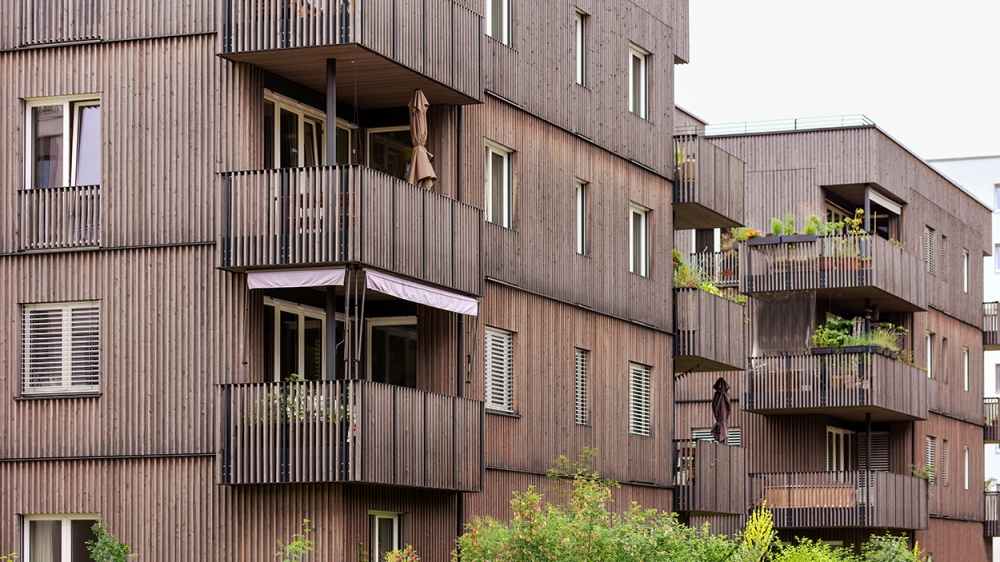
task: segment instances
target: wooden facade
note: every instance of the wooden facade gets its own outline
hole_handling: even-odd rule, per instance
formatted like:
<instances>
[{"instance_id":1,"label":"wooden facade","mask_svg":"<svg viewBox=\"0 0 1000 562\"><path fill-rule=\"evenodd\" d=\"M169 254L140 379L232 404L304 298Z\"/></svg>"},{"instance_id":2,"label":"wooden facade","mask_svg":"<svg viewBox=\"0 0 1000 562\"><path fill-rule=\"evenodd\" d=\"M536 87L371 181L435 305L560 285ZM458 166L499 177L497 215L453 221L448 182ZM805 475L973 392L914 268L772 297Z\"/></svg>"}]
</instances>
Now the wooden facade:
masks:
<instances>
[{"instance_id":1,"label":"wooden facade","mask_svg":"<svg viewBox=\"0 0 1000 562\"><path fill-rule=\"evenodd\" d=\"M677 321L674 342L674 368L676 372L741 370L746 367L745 345L744 307L730 300L699 289L675 289L675 305L677 309Z\"/></svg>"},{"instance_id":2,"label":"wooden facade","mask_svg":"<svg viewBox=\"0 0 1000 562\"><path fill-rule=\"evenodd\" d=\"M675 228L679 230L702 229L739 226L743 225L744 193L744 164L741 160L719 148L703 137L692 135L674 136L674 151L676 160L673 204Z\"/></svg>"},{"instance_id":3,"label":"wooden facade","mask_svg":"<svg viewBox=\"0 0 1000 562\"><path fill-rule=\"evenodd\" d=\"M743 447L727 445L705 440L674 440L674 510L680 512L696 512L700 514L718 514L739 515L746 512L746 451Z\"/></svg>"}]
</instances>

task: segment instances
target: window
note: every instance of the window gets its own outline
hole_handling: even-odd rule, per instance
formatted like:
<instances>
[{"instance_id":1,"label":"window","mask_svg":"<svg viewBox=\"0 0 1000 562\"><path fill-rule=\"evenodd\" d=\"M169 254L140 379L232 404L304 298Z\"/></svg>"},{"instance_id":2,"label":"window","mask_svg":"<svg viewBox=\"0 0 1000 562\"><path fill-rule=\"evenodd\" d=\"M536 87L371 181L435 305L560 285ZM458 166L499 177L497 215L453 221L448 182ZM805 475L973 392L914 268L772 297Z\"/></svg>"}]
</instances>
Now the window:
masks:
<instances>
[{"instance_id":1,"label":"window","mask_svg":"<svg viewBox=\"0 0 1000 562\"><path fill-rule=\"evenodd\" d=\"M587 250L586 238L587 232L586 224L587 218L587 183L582 180L577 179L575 192L576 198L576 253L583 255L587 255Z\"/></svg>"},{"instance_id":2,"label":"window","mask_svg":"<svg viewBox=\"0 0 1000 562\"><path fill-rule=\"evenodd\" d=\"M693 428L691 433L693 441L694 440L716 441L712 434L712 428ZM741 446L741 427L728 427L729 435L726 443L731 446Z\"/></svg>"},{"instance_id":3,"label":"window","mask_svg":"<svg viewBox=\"0 0 1000 562\"><path fill-rule=\"evenodd\" d=\"M94 514L73 514L71 515L29 515L24 518L23 560L36 562L67 562L88 561L92 559L86 547L86 542L97 540L91 528L97 523L98 516Z\"/></svg>"},{"instance_id":4,"label":"window","mask_svg":"<svg viewBox=\"0 0 1000 562\"><path fill-rule=\"evenodd\" d=\"M934 230L925 226L924 235L923 257L924 257L926 272L933 274L934 272Z\"/></svg>"},{"instance_id":5,"label":"window","mask_svg":"<svg viewBox=\"0 0 1000 562\"><path fill-rule=\"evenodd\" d=\"M575 350L575 419L577 424L583 425L587 425L589 421L588 410L588 367L589 351L577 348Z\"/></svg>"},{"instance_id":6,"label":"window","mask_svg":"<svg viewBox=\"0 0 1000 562\"><path fill-rule=\"evenodd\" d=\"M368 147L367 154L367 165L371 168L402 180L406 181L411 161L413 148L411 134L409 126L395 126L393 127L369 128L367 132Z\"/></svg>"},{"instance_id":7,"label":"window","mask_svg":"<svg viewBox=\"0 0 1000 562\"><path fill-rule=\"evenodd\" d=\"M384 560L386 553L402 548L400 528L400 513L370 511L372 534L372 554L375 554L375 560Z\"/></svg>"},{"instance_id":8,"label":"window","mask_svg":"<svg viewBox=\"0 0 1000 562\"><path fill-rule=\"evenodd\" d=\"M486 188L485 199L486 221L511 229L511 203L510 150L489 141L486 145Z\"/></svg>"},{"instance_id":9,"label":"window","mask_svg":"<svg viewBox=\"0 0 1000 562\"><path fill-rule=\"evenodd\" d=\"M942 281L947 282L948 280L949 264L949 250L946 236L942 235L938 246L938 273Z\"/></svg>"},{"instance_id":10,"label":"window","mask_svg":"<svg viewBox=\"0 0 1000 562\"><path fill-rule=\"evenodd\" d=\"M99 185L101 181L101 109L99 100L91 96L83 98L50 98L28 101L26 105L27 133L25 167L26 189L41 189L58 187Z\"/></svg>"},{"instance_id":11,"label":"window","mask_svg":"<svg viewBox=\"0 0 1000 562\"><path fill-rule=\"evenodd\" d=\"M629 433L638 435L651 436L650 411L650 367L634 363L629 363Z\"/></svg>"},{"instance_id":12,"label":"window","mask_svg":"<svg viewBox=\"0 0 1000 562\"><path fill-rule=\"evenodd\" d=\"M970 378L970 353L968 347L963 347L963 376L964 390L969 392Z\"/></svg>"},{"instance_id":13,"label":"window","mask_svg":"<svg viewBox=\"0 0 1000 562\"><path fill-rule=\"evenodd\" d=\"M940 465L940 481L943 486L948 486L948 439L943 439L941 444Z\"/></svg>"},{"instance_id":14,"label":"window","mask_svg":"<svg viewBox=\"0 0 1000 562\"><path fill-rule=\"evenodd\" d=\"M650 276L648 270L648 214L650 210L631 202L629 214L629 238L630 272L646 277Z\"/></svg>"},{"instance_id":15,"label":"window","mask_svg":"<svg viewBox=\"0 0 1000 562\"><path fill-rule=\"evenodd\" d=\"M852 447L853 432L848 430L836 427L827 426L827 471L836 472L842 472L850 469L850 454Z\"/></svg>"},{"instance_id":16,"label":"window","mask_svg":"<svg viewBox=\"0 0 1000 562\"><path fill-rule=\"evenodd\" d=\"M995 244L994 249L993 255L994 259L994 268L996 272L1000 272L1000 244Z\"/></svg>"},{"instance_id":17,"label":"window","mask_svg":"<svg viewBox=\"0 0 1000 562\"><path fill-rule=\"evenodd\" d=\"M513 413L513 387L512 383L513 375L513 332L491 327L485 327L486 375L486 408L504 412Z\"/></svg>"},{"instance_id":18,"label":"window","mask_svg":"<svg viewBox=\"0 0 1000 562\"><path fill-rule=\"evenodd\" d=\"M264 165L266 169L324 165L325 160L325 112L271 92L265 92L264 109Z\"/></svg>"},{"instance_id":19,"label":"window","mask_svg":"<svg viewBox=\"0 0 1000 562\"><path fill-rule=\"evenodd\" d=\"M30 395L74 393L93 393L99 391L99 336L100 326L99 303L92 301L85 302L33 304L24 305L22 310L23 330L22 360L23 364L22 395Z\"/></svg>"},{"instance_id":20,"label":"window","mask_svg":"<svg viewBox=\"0 0 1000 562\"><path fill-rule=\"evenodd\" d=\"M411 388L416 388L417 359L417 316L399 317L373 318L366 320L366 352L367 378L373 381Z\"/></svg>"},{"instance_id":21,"label":"window","mask_svg":"<svg viewBox=\"0 0 1000 562\"><path fill-rule=\"evenodd\" d=\"M486 0L485 23L486 34L492 38L506 45L510 45L509 27L510 17L510 0Z\"/></svg>"},{"instance_id":22,"label":"window","mask_svg":"<svg viewBox=\"0 0 1000 562\"><path fill-rule=\"evenodd\" d=\"M963 451L964 463L964 489L967 490L969 489L969 447L965 446Z\"/></svg>"},{"instance_id":23,"label":"window","mask_svg":"<svg viewBox=\"0 0 1000 562\"><path fill-rule=\"evenodd\" d=\"M648 118L648 90L647 67L649 53L635 45L630 45L629 52L629 108L630 112L644 119Z\"/></svg>"},{"instance_id":24,"label":"window","mask_svg":"<svg viewBox=\"0 0 1000 562\"><path fill-rule=\"evenodd\" d=\"M575 11L575 18L576 40L575 46L576 54L576 83L580 85L585 85L586 69L586 29L587 15L579 11Z\"/></svg>"},{"instance_id":25,"label":"window","mask_svg":"<svg viewBox=\"0 0 1000 562\"><path fill-rule=\"evenodd\" d=\"M935 469L936 471L936 438L932 436L926 436L925 453L925 467L929 469L930 476L929 483L933 484L936 480Z\"/></svg>"},{"instance_id":26,"label":"window","mask_svg":"<svg viewBox=\"0 0 1000 562\"><path fill-rule=\"evenodd\" d=\"M963 263L962 267L963 275L963 292L968 294L969 290L969 275L970 255L968 250L963 249Z\"/></svg>"},{"instance_id":27,"label":"window","mask_svg":"<svg viewBox=\"0 0 1000 562\"><path fill-rule=\"evenodd\" d=\"M926 337L926 369L928 378L933 378L933 346L935 333L931 332L927 332Z\"/></svg>"},{"instance_id":28,"label":"window","mask_svg":"<svg viewBox=\"0 0 1000 562\"><path fill-rule=\"evenodd\" d=\"M264 323L263 328L265 347L265 366L266 380L287 381L295 374L305 380L326 380L326 315L324 310L310 306L264 297Z\"/></svg>"}]
</instances>

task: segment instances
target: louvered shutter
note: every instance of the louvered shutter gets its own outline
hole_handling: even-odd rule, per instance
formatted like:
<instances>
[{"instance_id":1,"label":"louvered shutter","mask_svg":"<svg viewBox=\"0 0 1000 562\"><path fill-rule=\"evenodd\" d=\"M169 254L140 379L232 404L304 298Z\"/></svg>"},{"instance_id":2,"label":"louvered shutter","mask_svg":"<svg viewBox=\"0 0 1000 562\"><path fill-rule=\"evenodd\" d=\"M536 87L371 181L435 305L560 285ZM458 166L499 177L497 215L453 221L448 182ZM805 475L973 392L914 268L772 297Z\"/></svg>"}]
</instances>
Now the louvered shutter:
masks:
<instances>
[{"instance_id":1,"label":"louvered shutter","mask_svg":"<svg viewBox=\"0 0 1000 562\"><path fill-rule=\"evenodd\" d=\"M710 428L693 428L691 432L692 440L698 440L715 441ZM741 446L741 427L728 427L729 435L726 443L731 446Z\"/></svg>"},{"instance_id":2,"label":"louvered shutter","mask_svg":"<svg viewBox=\"0 0 1000 562\"><path fill-rule=\"evenodd\" d=\"M925 467L936 468L935 460L936 438L931 436L927 436L925 450ZM930 482L934 483L936 479L936 475L932 473L931 476Z\"/></svg>"},{"instance_id":3,"label":"louvered shutter","mask_svg":"<svg viewBox=\"0 0 1000 562\"><path fill-rule=\"evenodd\" d=\"M631 434L650 436L650 370L648 366L630 363L629 405L629 430Z\"/></svg>"},{"instance_id":4,"label":"louvered shutter","mask_svg":"<svg viewBox=\"0 0 1000 562\"><path fill-rule=\"evenodd\" d=\"M940 459L940 481L943 486L948 486L949 482L948 475L948 440L942 440Z\"/></svg>"},{"instance_id":5,"label":"louvered shutter","mask_svg":"<svg viewBox=\"0 0 1000 562\"><path fill-rule=\"evenodd\" d=\"M871 462L871 466L870 470L877 471L889 471L889 443L890 441L889 432L872 432ZM858 463L863 471L865 468L867 452L866 438L866 434L858 434Z\"/></svg>"},{"instance_id":6,"label":"louvered shutter","mask_svg":"<svg viewBox=\"0 0 1000 562\"><path fill-rule=\"evenodd\" d=\"M928 227L925 227L924 236L924 260L927 273L934 273L934 253L933 249L934 235L934 230Z\"/></svg>"},{"instance_id":7,"label":"louvered shutter","mask_svg":"<svg viewBox=\"0 0 1000 562\"><path fill-rule=\"evenodd\" d=\"M512 384L513 368L513 333L508 331L490 327L485 327L486 375L486 408L513 413L513 388Z\"/></svg>"},{"instance_id":8,"label":"louvered shutter","mask_svg":"<svg viewBox=\"0 0 1000 562\"><path fill-rule=\"evenodd\" d=\"M99 391L99 306L94 302L25 305L22 312L22 394L93 392Z\"/></svg>"},{"instance_id":9,"label":"louvered shutter","mask_svg":"<svg viewBox=\"0 0 1000 562\"><path fill-rule=\"evenodd\" d=\"M577 348L575 351L575 419L577 424L586 425L588 421L588 351Z\"/></svg>"}]
</instances>

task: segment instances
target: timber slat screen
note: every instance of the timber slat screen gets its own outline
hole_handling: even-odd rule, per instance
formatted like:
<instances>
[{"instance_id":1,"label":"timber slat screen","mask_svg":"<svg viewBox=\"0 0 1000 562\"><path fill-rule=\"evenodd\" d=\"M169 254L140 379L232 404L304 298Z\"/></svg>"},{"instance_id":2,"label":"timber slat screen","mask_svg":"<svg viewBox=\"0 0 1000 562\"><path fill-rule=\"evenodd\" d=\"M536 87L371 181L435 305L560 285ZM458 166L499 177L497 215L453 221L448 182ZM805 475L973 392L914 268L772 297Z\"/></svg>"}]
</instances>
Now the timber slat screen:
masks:
<instances>
[{"instance_id":1,"label":"timber slat screen","mask_svg":"<svg viewBox=\"0 0 1000 562\"><path fill-rule=\"evenodd\" d=\"M676 160L674 190L674 204L677 208L675 229L688 229L738 226L743 224L745 165L743 161L713 144L705 138L693 135L674 136L674 147ZM703 208L709 212L699 212L698 207Z\"/></svg>"},{"instance_id":2,"label":"timber slat screen","mask_svg":"<svg viewBox=\"0 0 1000 562\"><path fill-rule=\"evenodd\" d=\"M674 440L674 511L728 514L739 514L745 512L746 502L744 481L746 456L744 448L705 440Z\"/></svg>"},{"instance_id":3,"label":"timber slat screen","mask_svg":"<svg viewBox=\"0 0 1000 562\"><path fill-rule=\"evenodd\" d=\"M768 510L774 515L774 526L778 528L855 527L884 527L902 529L923 529L927 527L928 513L926 481L915 477L879 471L845 471L841 472L807 472L750 474L750 500L756 505L765 499Z\"/></svg>"},{"instance_id":4,"label":"timber slat screen","mask_svg":"<svg viewBox=\"0 0 1000 562\"><path fill-rule=\"evenodd\" d=\"M21 0L22 27L21 45L26 46L62 42L78 42L99 40L101 36L101 17L102 4L101 0Z\"/></svg>"},{"instance_id":5,"label":"timber slat screen","mask_svg":"<svg viewBox=\"0 0 1000 562\"><path fill-rule=\"evenodd\" d=\"M481 491L484 402L369 381L322 381L222 384L222 484L256 484L350 482L464 491Z\"/></svg>"},{"instance_id":6,"label":"timber slat screen","mask_svg":"<svg viewBox=\"0 0 1000 562\"><path fill-rule=\"evenodd\" d=\"M874 417L881 418L880 413L890 412L912 419L926 419L928 410L928 390L926 374L917 368L880 354L872 353L839 353L830 355L790 355L754 357L746 374L746 383L742 404L744 410L758 413L777 414L793 414L822 410L832 415L836 409L854 409L863 407L871 410Z\"/></svg>"},{"instance_id":7,"label":"timber slat screen","mask_svg":"<svg viewBox=\"0 0 1000 562\"><path fill-rule=\"evenodd\" d=\"M1000 443L1000 398L994 397L985 397L984 402L984 441L991 443Z\"/></svg>"},{"instance_id":8,"label":"timber slat screen","mask_svg":"<svg viewBox=\"0 0 1000 562\"><path fill-rule=\"evenodd\" d=\"M688 289L675 289L675 305L677 309L677 322L674 349L675 361L682 358L689 358L684 362L693 364L683 370L711 371L742 370L746 368L746 354L744 340L744 307L730 300L696 288Z\"/></svg>"},{"instance_id":9,"label":"timber slat screen","mask_svg":"<svg viewBox=\"0 0 1000 562\"><path fill-rule=\"evenodd\" d=\"M985 491L984 536L993 537L1000 536L1000 492L996 491Z\"/></svg>"},{"instance_id":10,"label":"timber slat screen","mask_svg":"<svg viewBox=\"0 0 1000 562\"><path fill-rule=\"evenodd\" d=\"M356 165L235 172L223 174L223 268L237 268L314 265L340 262L359 262L471 294L480 294L480 242L482 213L479 209L368 168Z\"/></svg>"},{"instance_id":11,"label":"timber slat screen","mask_svg":"<svg viewBox=\"0 0 1000 562\"><path fill-rule=\"evenodd\" d=\"M707 252L691 253L689 262L705 274L712 283L719 287L737 287L739 283L739 254L735 249L721 252Z\"/></svg>"},{"instance_id":12,"label":"timber slat screen","mask_svg":"<svg viewBox=\"0 0 1000 562\"><path fill-rule=\"evenodd\" d=\"M19 214L18 231L18 250L38 250L79 247L91 247L100 245L100 186L76 186L52 188L18 190L18 210Z\"/></svg>"},{"instance_id":13,"label":"timber slat screen","mask_svg":"<svg viewBox=\"0 0 1000 562\"><path fill-rule=\"evenodd\" d=\"M1000 350L1000 337L998 337L998 302L983 302L983 340L984 350Z\"/></svg>"},{"instance_id":14,"label":"timber slat screen","mask_svg":"<svg viewBox=\"0 0 1000 562\"><path fill-rule=\"evenodd\" d=\"M925 265L919 258L877 236L865 235L821 236L810 242L779 243L747 246L740 253L742 261L740 265L741 281L740 293L749 293L846 288L876 287L918 309L927 309Z\"/></svg>"}]
</instances>

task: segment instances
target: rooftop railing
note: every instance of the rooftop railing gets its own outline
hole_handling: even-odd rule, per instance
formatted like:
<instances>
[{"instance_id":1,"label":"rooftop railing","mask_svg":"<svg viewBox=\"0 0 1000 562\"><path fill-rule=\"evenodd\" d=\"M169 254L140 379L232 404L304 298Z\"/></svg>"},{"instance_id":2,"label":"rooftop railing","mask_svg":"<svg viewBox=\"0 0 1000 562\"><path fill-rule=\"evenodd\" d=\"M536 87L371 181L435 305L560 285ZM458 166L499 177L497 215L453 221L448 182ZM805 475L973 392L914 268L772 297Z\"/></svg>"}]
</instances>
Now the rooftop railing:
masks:
<instances>
[{"instance_id":1,"label":"rooftop railing","mask_svg":"<svg viewBox=\"0 0 1000 562\"><path fill-rule=\"evenodd\" d=\"M793 131L868 126L876 125L872 120L861 114L850 114L846 115L796 118L715 124L711 124L704 127L704 135L709 136L718 136L761 133Z\"/></svg>"}]
</instances>

